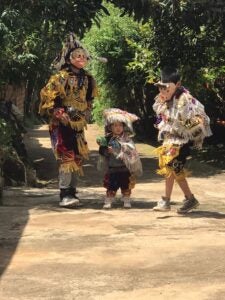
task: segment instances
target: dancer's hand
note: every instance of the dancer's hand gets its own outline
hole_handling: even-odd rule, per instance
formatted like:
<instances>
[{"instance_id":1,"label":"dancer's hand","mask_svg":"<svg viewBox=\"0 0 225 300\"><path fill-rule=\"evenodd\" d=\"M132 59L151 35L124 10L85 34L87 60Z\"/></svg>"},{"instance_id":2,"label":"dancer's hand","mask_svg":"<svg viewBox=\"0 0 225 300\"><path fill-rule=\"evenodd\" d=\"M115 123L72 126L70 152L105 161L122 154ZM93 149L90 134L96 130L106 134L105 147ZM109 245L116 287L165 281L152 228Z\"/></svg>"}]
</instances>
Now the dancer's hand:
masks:
<instances>
[{"instance_id":1,"label":"dancer's hand","mask_svg":"<svg viewBox=\"0 0 225 300\"><path fill-rule=\"evenodd\" d=\"M63 113L61 116L60 120L62 124L63 123L65 125L67 125L69 123L70 119L67 113Z\"/></svg>"}]
</instances>

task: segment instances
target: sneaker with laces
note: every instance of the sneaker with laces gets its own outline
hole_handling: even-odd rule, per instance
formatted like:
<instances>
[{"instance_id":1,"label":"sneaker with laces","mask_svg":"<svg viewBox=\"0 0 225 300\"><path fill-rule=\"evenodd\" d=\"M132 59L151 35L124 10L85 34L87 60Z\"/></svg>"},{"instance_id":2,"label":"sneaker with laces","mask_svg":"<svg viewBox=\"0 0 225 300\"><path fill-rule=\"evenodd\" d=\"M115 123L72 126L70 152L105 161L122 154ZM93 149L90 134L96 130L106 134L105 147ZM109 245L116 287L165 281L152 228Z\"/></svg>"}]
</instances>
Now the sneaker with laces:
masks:
<instances>
[{"instance_id":1,"label":"sneaker with laces","mask_svg":"<svg viewBox=\"0 0 225 300\"><path fill-rule=\"evenodd\" d=\"M59 206L62 207L71 207L78 206L79 202L79 199L77 197L69 196L65 196L65 198L64 196L60 202L59 201Z\"/></svg>"},{"instance_id":2,"label":"sneaker with laces","mask_svg":"<svg viewBox=\"0 0 225 300\"><path fill-rule=\"evenodd\" d=\"M103 209L111 209L113 200L114 199L110 197L106 197L104 202Z\"/></svg>"},{"instance_id":3,"label":"sneaker with laces","mask_svg":"<svg viewBox=\"0 0 225 300\"><path fill-rule=\"evenodd\" d=\"M124 203L124 208L128 208L127 209L131 208L131 199L128 197L122 197L122 199L121 199Z\"/></svg>"},{"instance_id":4,"label":"sneaker with laces","mask_svg":"<svg viewBox=\"0 0 225 300\"><path fill-rule=\"evenodd\" d=\"M184 214L192 210L193 209L197 208L200 204L197 199L196 199L193 194L192 198L188 199L187 197L183 202L183 205L179 208L177 209L177 213L182 214Z\"/></svg>"},{"instance_id":5,"label":"sneaker with laces","mask_svg":"<svg viewBox=\"0 0 225 300\"><path fill-rule=\"evenodd\" d=\"M170 211L171 209L170 204L170 200L168 198L164 197L162 197L162 199L158 201L157 205L154 207L153 208L154 211L162 211L162 212L166 211Z\"/></svg>"}]
</instances>

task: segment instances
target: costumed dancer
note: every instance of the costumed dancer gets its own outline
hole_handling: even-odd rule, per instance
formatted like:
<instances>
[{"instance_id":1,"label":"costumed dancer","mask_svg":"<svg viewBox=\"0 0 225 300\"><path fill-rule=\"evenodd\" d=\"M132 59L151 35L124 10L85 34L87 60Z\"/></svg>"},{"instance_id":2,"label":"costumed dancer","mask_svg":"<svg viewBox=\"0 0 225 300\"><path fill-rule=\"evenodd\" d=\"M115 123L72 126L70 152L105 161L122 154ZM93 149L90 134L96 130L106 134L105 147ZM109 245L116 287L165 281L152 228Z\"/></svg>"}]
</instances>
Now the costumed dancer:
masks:
<instances>
[{"instance_id":1,"label":"costumed dancer","mask_svg":"<svg viewBox=\"0 0 225 300\"><path fill-rule=\"evenodd\" d=\"M190 147L194 147L198 149L202 148L204 138L210 136L211 134L209 117L205 114L204 106L196 99L192 96L188 90L181 86L180 76L177 70L170 67L165 67L161 73L161 80L155 84L159 89L159 94L156 96L153 108L157 116L156 126L158 130L158 140L162 142L162 146L156 149L159 159L159 167L158 174L165 176L165 195L152 210L158 211L166 211L170 210L170 199L172 192L175 179L185 196L182 206L176 212L183 214L197 207L199 203L192 193L188 184L184 167L187 158L190 154Z\"/></svg>"},{"instance_id":2,"label":"costumed dancer","mask_svg":"<svg viewBox=\"0 0 225 300\"><path fill-rule=\"evenodd\" d=\"M99 149L100 159L104 157L106 168L106 172L104 178L104 186L106 189L106 195L103 208L107 209L111 208L114 199L118 190L121 189L122 199L121 199L124 203L124 208L131 208L131 191L134 187L136 182L136 177L142 175L142 166L141 161L132 138L134 133L133 130L132 123L139 119L137 116L116 108L112 108L104 110L103 114L105 121L105 136L97 138L97 142L100 146Z\"/></svg>"},{"instance_id":3,"label":"costumed dancer","mask_svg":"<svg viewBox=\"0 0 225 300\"><path fill-rule=\"evenodd\" d=\"M76 38L74 34L70 34L66 41L60 54L52 64L59 71L51 76L46 86L40 92L41 100L39 111L41 115L45 115L49 116L49 130L53 151L58 162L59 166L59 177L60 199L59 205L63 207L69 207L79 205L79 200L76 195L77 175L83 175L82 164L83 160L88 158L89 151L83 130L86 129L88 112L91 110L93 100L96 94L96 86L94 78L84 69L88 62L89 58L89 54Z\"/></svg>"}]
</instances>

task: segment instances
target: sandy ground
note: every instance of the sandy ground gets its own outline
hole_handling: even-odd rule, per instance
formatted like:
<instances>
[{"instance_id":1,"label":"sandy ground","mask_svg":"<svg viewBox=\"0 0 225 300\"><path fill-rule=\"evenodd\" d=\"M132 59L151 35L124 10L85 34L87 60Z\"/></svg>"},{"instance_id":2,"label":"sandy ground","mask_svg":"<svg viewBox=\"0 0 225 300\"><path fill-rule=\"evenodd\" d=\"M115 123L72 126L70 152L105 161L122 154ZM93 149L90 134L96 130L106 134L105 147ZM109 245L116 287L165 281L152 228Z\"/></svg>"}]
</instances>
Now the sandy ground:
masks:
<instances>
[{"instance_id":1,"label":"sandy ground","mask_svg":"<svg viewBox=\"0 0 225 300\"><path fill-rule=\"evenodd\" d=\"M83 205L78 209L64 209L58 207L57 170L51 148L46 125L31 130L26 138L29 155L34 162L41 182L47 184L45 188L11 188L5 191L3 201L4 205L0 207L0 300L7 300L118 300L150 300L172 299L225 300L225 175L224 171L213 168L202 162L191 160L188 164L193 171L193 175L189 180L192 189L201 203L199 209L184 216L177 215L176 210L184 198L176 185L174 189L172 211L165 213L153 212L152 208L163 193L164 187L162 178L154 174L157 162L152 152L153 147L146 144L137 144L144 167L144 175L139 179L133 194L133 207L129 210L123 209L119 196L112 209L108 211L101 210L105 191L102 187L102 175L95 170L98 156L95 138L100 132L94 124L88 127L87 138L91 152L90 159L84 166L85 176L78 181L79 196Z\"/></svg>"}]
</instances>

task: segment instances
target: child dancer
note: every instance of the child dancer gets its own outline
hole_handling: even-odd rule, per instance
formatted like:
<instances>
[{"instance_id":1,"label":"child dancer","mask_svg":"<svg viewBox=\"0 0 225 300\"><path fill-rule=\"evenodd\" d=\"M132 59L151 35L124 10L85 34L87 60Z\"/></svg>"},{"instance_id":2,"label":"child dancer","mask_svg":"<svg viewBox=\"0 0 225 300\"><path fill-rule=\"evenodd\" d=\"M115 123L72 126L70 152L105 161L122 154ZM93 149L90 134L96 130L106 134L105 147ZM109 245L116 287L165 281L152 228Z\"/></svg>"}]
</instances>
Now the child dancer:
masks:
<instances>
[{"instance_id":1,"label":"child dancer","mask_svg":"<svg viewBox=\"0 0 225 300\"><path fill-rule=\"evenodd\" d=\"M104 186L106 189L106 195L103 208L107 209L111 208L114 199L119 188L121 189L122 196L122 200L124 203L124 208L131 208L131 191L134 187L136 182L136 176L140 176L142 173L142 165L134 143L132 139L133 131L132 123L138 119L136 115L114 108L105 110L103 114L105 119L105 136L96 140L99 145L99 154L105 158L107 169L104 179Z\"/></svg>"},{"instance_id":2,"label":"child dancer","mask_svg":"<svg viewBox=\"0 0 225 300\"><path fill-rule=\"evenodd\" d=\"M158 173L165 176L165 195L152 210L159 211L166 211L170 210L170 199L172 192L175 179L184 194L184 200L183 205L176 211L181 214L186 213L195 208L200 204L194 196L188 184L184 167L187 156L190 155L190 145L201 149L204 138L211 135L211 131L209 125L210 121L204 110L204 106L190 94L188 90L181 86L180 76L176 69L168 67L162 70L161 75L161 81L155 84L159 89L159 93L156 97L153 108L157 116L157 122L156 126L159 130L158 139L162 142L162 146L156 149L159 157L159 168Z\"/></svg>"},{"instance_id":3,"label":"child dancer","mask_svg":"<svg viewBox=\"0 0 225 300\"><path fill-rule=\"evenodd\" d=\"M61 53L54 62L54 67L59 70L56 74L52 75L47 84L41 91L40 115L41 114L49 117L49 129L52 146L59 168L59 179L60 199L59 206L64 207L71 207L79 205L79 200L76 195L77 179L77 175L83 175L82 165L84 159L88 158L89 151L84 131L87 124L87 117L92 106L92 102L96 93L96 86L94 78L84 69L88 63L89 57L88 53L76 38L74 34L70 34L66 41Z\"/></svg>"}]
</instances>

